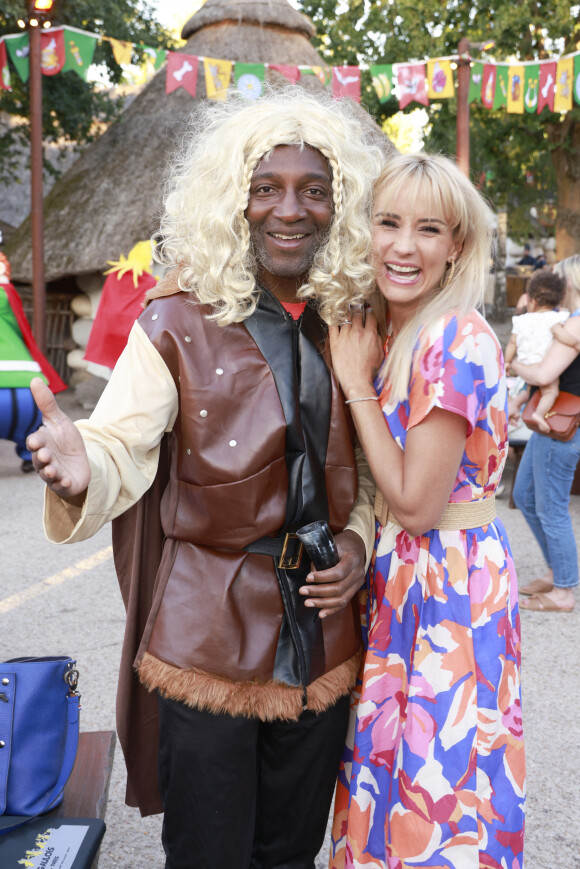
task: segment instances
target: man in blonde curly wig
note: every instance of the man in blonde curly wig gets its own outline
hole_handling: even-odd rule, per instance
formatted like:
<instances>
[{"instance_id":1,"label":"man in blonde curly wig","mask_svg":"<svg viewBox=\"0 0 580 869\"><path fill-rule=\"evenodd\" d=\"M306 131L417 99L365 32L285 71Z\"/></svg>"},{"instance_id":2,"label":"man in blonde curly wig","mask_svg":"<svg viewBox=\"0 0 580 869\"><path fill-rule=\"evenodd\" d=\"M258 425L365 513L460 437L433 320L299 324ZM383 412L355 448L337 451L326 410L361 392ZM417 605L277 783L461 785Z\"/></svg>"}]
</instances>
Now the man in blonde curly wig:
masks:
<instances>
[{"instance_id":1,"label":"man in blonde curly wig","mask_svg":"<svg viewBox=\"0 0 580 869\"><path fill-rule=\"evenodd\" d=\"M59 409L44 384L33 385L45 425L28 439L35 467L49 487L45 520L48 537L60 543L85 539L112 518L116 568L128 613L118 698L118 727L128 769L128 802L146 814L164 810L163 841L168 869L311 869L323 841L360 653L360 628L353 599L363 580L372 514L372 479L357 471L351 418L328 362L325 324L345 321L351 305L363 302L374 280L368 263L370 186L382 160L379 150L365 141L360 127L339 105L296 90L242 105L232 100L197 114L171 175L157 243L157 257L171 268L152 293L91 419L75 426ZM313 520L326 520L336 538L339 560L334 567L315 570L293 533Z\"/></svg>"}]
</instances>

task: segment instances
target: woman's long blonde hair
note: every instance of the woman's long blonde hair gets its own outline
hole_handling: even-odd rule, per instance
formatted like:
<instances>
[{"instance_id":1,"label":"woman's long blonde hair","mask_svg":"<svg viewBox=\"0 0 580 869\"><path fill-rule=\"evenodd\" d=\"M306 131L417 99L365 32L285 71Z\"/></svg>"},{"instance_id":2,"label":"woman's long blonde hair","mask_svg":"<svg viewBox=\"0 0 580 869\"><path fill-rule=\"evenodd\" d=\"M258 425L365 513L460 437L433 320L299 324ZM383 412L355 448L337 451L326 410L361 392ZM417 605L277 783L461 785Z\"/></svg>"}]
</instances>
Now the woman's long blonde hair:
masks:
<instances>
[{"instance_id":1,"label":"woman's long blonde hair","mask_svg":"<svg viewBox=\"0 0 580 869\"><path fill-rule=\"evenodd\" d=\"M368 142L359 120L350 116L350 110L325 95L317 98L298 87L288 87L251 102L231 94L224 103L206 101L192 114L181 152L174 161L166 189L165 210L155 237L155 257L161 264L180 267L179 286L213 309L210 316L222 325L242 320L254 311L257 301L254 258L251 250L249 225L245 217L252 174L258 163L278 145L310 146L322 152L331 167L334 214L327 240L317 253L306 283L300 288L299 297L316 299L322 319L331 324L345 318L350 304L362 301L373 290L374 276L370 258L370 208L372 184L385 160L380 149Z\"/></svg>"},{"instance_id":2,"label":"woman's long blonde hair","mask_svg":"<svg viewBox=\"0 0 580 869\"><path fill-rule=\"evenodd\" d=\"M562 305L572 312L580 306L580 254L575 254L555 264L552 270L557 274L566 280L566 290Z\"/></svg>"},{"instance_id":3,"label":"woman's long blonde hair","mask_svg":"<svg viewBox=\"0 0 580 869\"><path fill-rule=\"evenodd\" d=\"M393 212L398 213L397 203L404 194L406 201L422 201L429 213L425 216L442 216L452 229L453 240L461 247L452 273L446 271L441 286L434 287L415 314L401 329L381 371L382 382L390 381L390 399L400 401L407 397L412 357L420 328L429 327L442 317L454 313L462 315L482 304L490 261L494 222L492 212L476 189L451 160L442 156L420 154L398 155L390 159L375 183L374 200L381 194L382 202L393 202ZM373 298L373 307L377 308L380 321L382 300L377 291Z\"/></svg>"}]
</instances>

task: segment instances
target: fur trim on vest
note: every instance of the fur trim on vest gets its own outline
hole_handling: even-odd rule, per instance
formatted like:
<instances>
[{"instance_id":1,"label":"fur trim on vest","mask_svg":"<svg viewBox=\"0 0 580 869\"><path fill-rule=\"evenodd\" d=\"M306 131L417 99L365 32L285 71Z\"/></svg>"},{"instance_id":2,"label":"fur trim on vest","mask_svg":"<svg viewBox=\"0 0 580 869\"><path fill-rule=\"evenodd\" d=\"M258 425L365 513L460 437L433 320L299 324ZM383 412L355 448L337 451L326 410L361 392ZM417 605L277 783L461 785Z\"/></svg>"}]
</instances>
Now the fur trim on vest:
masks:
<instances>
[{"instance_id":1,"label":"fur trim on vest","mask_svg":"<svg viewBox=\"0 0 580 869\"><path fill-rule=\"evenodd\" d=\"M150 691L158 690L162 695L191 707L217 714L255 718L265 721L281 720L292 721L298 719L303 710L303 688L292 688L274 680L265 683L251 682L235 682L203 672L194 668L184 671L163 662L146 652L137 669L140 681ZM319 713L332 706L353 687L360 667L362 651L307 686L307 709Z\"/></svg>"}]
</instances>

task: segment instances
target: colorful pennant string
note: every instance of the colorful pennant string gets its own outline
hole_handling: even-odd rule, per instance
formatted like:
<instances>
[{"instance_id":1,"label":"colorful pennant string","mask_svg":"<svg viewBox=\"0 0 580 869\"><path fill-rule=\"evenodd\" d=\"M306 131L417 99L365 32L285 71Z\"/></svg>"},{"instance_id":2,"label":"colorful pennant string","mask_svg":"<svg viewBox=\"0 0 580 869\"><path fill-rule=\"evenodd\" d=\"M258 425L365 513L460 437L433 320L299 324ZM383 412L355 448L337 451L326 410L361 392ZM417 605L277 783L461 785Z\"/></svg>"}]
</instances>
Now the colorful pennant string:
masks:
<instances>
[{"instance_id":1,"label":"colorful pennant string","mask_svg":"<svg viewBox=\"0 0 580 869\"><path fill-rule=\"evenodd\" d=\"M231 82L245 99L258 99L263 91L266 69L275 70L292 82L297 82L301 75L317 75L325 85L331 86L333 95L338 98L347 96L361 102L361 69L357 66L296 66L281 64L240 63L225 59L201 57L119 40L68 27L58 27L42 33L42 71L45 76L73 70L86 81L98 39L110 42L117 64L131 64L134 49L144 54L151 71L157 71L166 61L166 95L182 87L196 97L200 65L203 71L207 98L223 101ZM580 51L559 58L542 61L503 63L471 61L468 101L495 110L503 108L509 113L541 113L544 108L564 114L580 102ZM455 94L454 57L441 57L418 62L371 65L370 70L373 86L381 103L397 100L400 110L413 103L426 106L432 101L452 98ZM20 33L0 36L0 90L11 90L10 62L24 83L29 77L28 34Z\"/></svg>"}]
</instances>

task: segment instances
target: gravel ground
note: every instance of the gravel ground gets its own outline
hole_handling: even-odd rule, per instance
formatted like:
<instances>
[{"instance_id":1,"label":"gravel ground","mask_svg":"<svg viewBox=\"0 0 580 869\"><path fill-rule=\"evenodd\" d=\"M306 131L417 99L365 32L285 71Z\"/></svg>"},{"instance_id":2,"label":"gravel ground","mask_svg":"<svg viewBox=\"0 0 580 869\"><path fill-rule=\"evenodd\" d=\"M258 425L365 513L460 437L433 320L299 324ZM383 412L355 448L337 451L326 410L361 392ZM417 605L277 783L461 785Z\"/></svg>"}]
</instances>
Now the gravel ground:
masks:
<instances>
[{"instance_id":1,"label":"gravel ground","mask_svg":"<svg viewBox=\"0 0 580 869\"><path fill-rule=\"evenodd\" d=\"M0 492L10 495L10 509L0 506L0 525L3 540L0 571L0 660L24 654L70 654L78 657L83 698L82 728L86 730L113 729L116 680L123 631L124 613L113 570L108 527L90 541L70 547L55 547L45 542L40 525L42 484L35 475L22 475L11 444L0 442ZM577 841L580 828L578 710L577 694L580 678L578 647L580 608L569 614L522 612L522 650L523 708L528 771L528 786L525 869L580 869L580 857ZM124 767L121 752L117 747L106 819L107 827L98 869L137 869L142 866L161 869L164 864L160 840L160 816L141 820L137 811L124 806ZM510 539L521 585L541 574L543 567L540 551L518 510L509 509L508 497L513 467L509 461L504 478L506 493L498 500L498 511ZM580 497L572 496L570 509L577 538L580 532ZM60 403L77 418L86 415L65 392ZM328 846L327 842L316 862L317 869L327 865ZM509 324L501 324L496 328L503 342Z\"/></svg>"}]
</instances>

